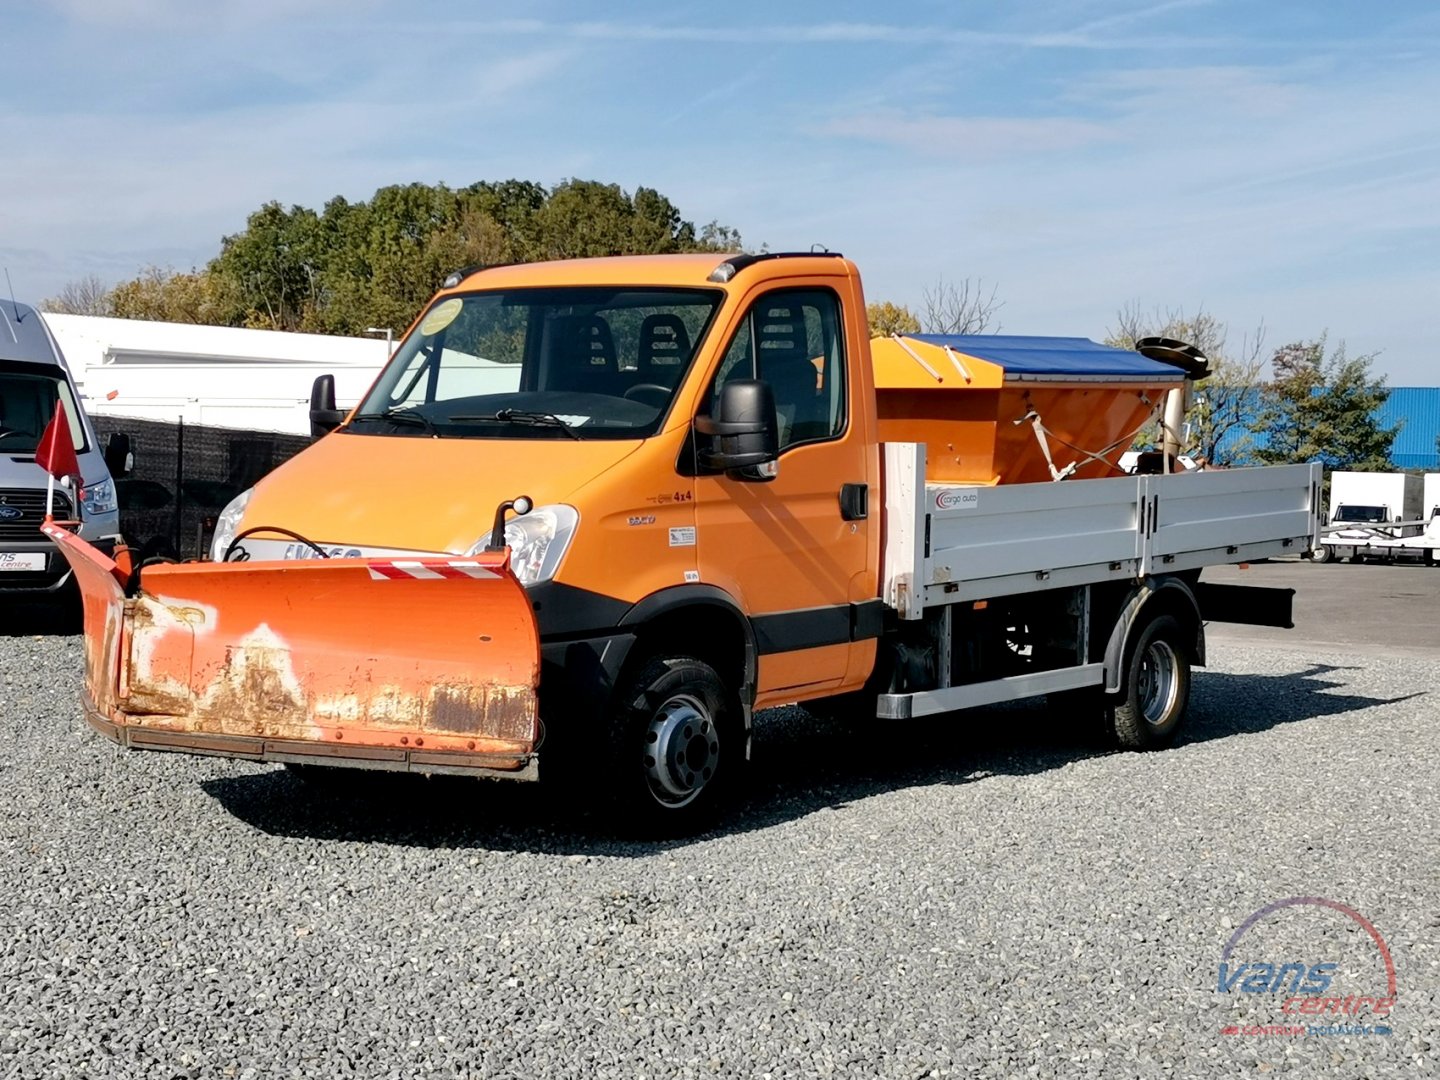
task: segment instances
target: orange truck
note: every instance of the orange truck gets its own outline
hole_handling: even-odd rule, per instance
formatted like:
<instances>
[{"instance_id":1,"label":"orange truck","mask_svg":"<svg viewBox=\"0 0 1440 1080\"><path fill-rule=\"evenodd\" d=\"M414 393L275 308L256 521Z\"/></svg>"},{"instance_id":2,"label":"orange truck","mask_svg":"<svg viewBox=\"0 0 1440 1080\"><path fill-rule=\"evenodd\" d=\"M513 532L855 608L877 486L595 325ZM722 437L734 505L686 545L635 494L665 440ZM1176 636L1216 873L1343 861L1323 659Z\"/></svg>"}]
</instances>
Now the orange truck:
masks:
<instances>
[{"instance_id":1,"label":"orange truck","mask_svg":"<svg viewBox=\"0 0 1440 1080\"><path fill-rule=\"evenodd\" d=\"M1071 338L909 336L871 340L858 269L838 254L631 257L483 268L454 273L411 328L357 409L336 410L332 380L317 379L310 410L318 441L233 501L218 522L210 561L125 569L62 528L49 531L74 566L85 600L86 715L120 746L283 762L311 773L338 766L532 779L547 772L601 783L625 811L658 823L688 824L717 804L743 771L755 711L789 702L848 714L893 747L918 717L1043 695L1082 723L1101 722L1122 746L1148 749L1173 740L1186 714L1192 666L1203 664L1208 619L1289 626L1291 591L1202 583L1202 567L1311 550L1318 539L1316 466L1188 472L1126 475L1116 463L1138 434L1159 422L1172 442L1205 359L1178 342L1149 341L1134 353Z\"/></svg>"}]
</instances>

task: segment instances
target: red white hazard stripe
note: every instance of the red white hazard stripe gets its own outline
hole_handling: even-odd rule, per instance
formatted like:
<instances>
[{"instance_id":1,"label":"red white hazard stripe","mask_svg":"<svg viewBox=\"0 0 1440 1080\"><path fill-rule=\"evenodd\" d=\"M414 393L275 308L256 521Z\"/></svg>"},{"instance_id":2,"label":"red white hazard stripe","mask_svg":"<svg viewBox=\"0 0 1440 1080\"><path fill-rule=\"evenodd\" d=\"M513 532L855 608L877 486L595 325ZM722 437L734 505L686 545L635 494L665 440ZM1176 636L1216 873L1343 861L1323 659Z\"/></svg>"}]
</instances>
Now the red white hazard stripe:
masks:
<instances>
[{"instance_id":1,"label":"red white hazard stripe","mask_svg":"<svg viewBox=\"0 0 1440 1080\"><path fill-rule=\"evenodd\" d=\"M424 580L461 579L494 579L499 576L492 570L473 560L388 560L371 562L368 567L371 580L397 580L420 579Z\"/></svg>"}]
</instances>

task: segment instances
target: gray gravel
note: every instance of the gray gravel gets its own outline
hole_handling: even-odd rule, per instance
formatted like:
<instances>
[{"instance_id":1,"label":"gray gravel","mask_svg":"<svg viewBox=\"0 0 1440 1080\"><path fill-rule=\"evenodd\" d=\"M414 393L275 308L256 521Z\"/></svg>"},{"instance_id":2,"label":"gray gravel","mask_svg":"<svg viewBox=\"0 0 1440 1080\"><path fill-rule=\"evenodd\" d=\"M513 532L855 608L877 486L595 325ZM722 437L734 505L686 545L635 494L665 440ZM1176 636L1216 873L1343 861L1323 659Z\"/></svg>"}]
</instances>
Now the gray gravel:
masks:
<instances>
[{"instance_id":1,"label":"gray gravel","mask_svg":"<svg viewBox=\"0 0 1440 1080\"><path fill-rule=\"evenodd\" d=\"M719 832L662 846L611 841L600 825L524 786L361 777L348 793L319 796L271 766L118 751L86 729L77 712L78 638L0 640L0 1077L950 1076L1419 1076L1434 1071L1440 980L1439 661L1214 647L1210 671L1199 674L1187 742L1161 755L1105 755L1033 707L892 727L883 740L828 733L794 709L763 716L753 789ZM1223 1037L1251 1001L1214 992L1219 954L1234 925L1270 900L1294 895L1330 896L1372 918L1393 949L1400 987L1392 1037ZM1329 953L1364 971L1364 935L1319 922L1292 952Z\"/></svg>"}]
</instances>

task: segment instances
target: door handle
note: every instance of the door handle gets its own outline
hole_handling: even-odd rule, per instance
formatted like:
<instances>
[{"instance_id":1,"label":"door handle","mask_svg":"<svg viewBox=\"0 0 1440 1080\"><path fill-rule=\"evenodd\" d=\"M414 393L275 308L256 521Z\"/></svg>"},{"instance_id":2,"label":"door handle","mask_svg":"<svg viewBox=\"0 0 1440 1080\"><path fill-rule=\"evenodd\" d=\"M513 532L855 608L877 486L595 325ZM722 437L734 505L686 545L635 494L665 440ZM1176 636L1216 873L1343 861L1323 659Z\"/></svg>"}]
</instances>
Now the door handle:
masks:
<instances>
[{"instance_id":1,"label":"door handle","mask_svg":"<svg viewBox=\"0 0 1440 1080\"><path fill-rule=\"evenodd\" d=\"M839 495L839 500L842 520L849 521L865 520L868 516L868 485L863 483L847 483L842 485Z\"/></svg>"}]
</instances>

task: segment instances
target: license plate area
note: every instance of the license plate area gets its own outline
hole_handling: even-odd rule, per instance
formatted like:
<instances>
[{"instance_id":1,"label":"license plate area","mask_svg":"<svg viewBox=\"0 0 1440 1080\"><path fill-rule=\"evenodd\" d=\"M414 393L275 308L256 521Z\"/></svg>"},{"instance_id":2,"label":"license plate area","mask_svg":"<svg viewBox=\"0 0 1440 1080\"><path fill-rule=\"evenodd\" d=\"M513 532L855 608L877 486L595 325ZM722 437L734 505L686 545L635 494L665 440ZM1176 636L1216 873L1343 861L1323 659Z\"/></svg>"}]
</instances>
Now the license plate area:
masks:
<instances>
[{"instance_id":1,"label":"license plate area","mask_svg":"<svg viewBox=\"0 0 1440 1080\"><path fill-rule=\"evenodd\" d=\"M48 555L43 552L0 552L0 573L11 571L26 572L43 571L47 569L48 561Z\"/></svg>"}]
</instances>

